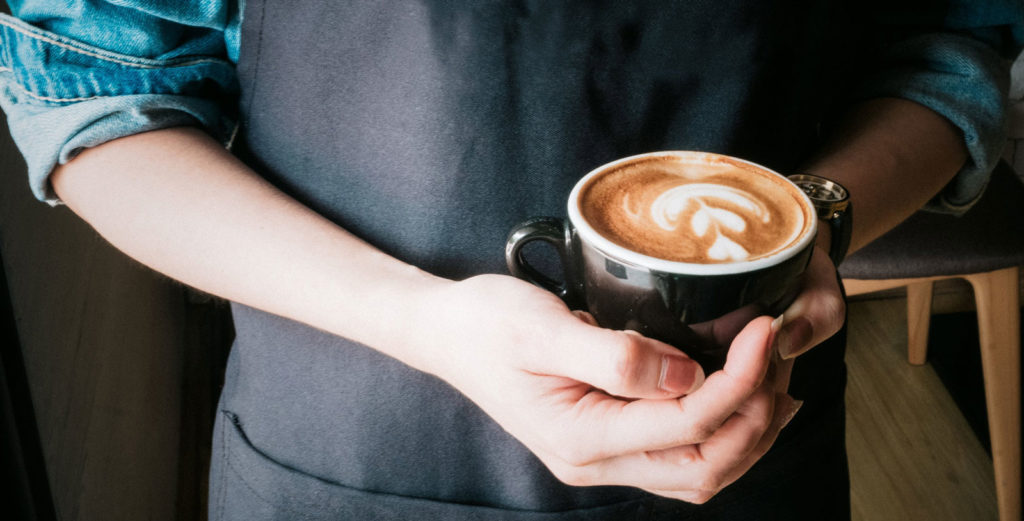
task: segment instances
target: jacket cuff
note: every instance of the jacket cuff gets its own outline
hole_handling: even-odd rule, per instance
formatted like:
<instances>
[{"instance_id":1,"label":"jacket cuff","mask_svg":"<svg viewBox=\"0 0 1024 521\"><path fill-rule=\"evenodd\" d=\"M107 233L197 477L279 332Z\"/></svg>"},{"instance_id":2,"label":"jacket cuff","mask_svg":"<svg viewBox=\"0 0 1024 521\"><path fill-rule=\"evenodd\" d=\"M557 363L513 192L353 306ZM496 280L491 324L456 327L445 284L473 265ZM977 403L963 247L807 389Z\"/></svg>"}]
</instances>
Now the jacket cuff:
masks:
<instances>
[{"instance_id":1,"label":"jacket cuff","mask_svg":"<svg viewBox=\"0 0 1024 521\"><path fill-rule=\"evenodd\" d=\"M935 33L917 36L897 43L889 47L880 67L870 71L855 94L858 99L881 97L899 97L919 103L942 115L962 131L969 158L954 179L927 205L927 209L944 213L960 214L970 208L981 195L987 185L990 173L999 159L1005 142L1007 101L1006 96L1009 84L1008 63L990 46L968 37L950 33Z\"/></svg>"},{"instance_id":2,"label":"jacket cuff","mask_svg":"<svg viewBox=\"0 0 1024 521\"><path fill-rule=\"evenodd\" d=\"M49 183L49 177L54 168L71 160L82 150L122 137L148 131L179 126L199 126L226 145L234 129L234 120L226 115L220 105L212 101L181 96L152 94L101 98L58 106L43 106L16 101L19 89L8 76L0 74L0 105L7 114L11 136L26 160L30 187L35 197L52 205L61 204Z\"/></svg>"},{"instance_id":3,"label":"jacket cuff","mask_svg":"<svg viewBox=\"0 0 1024 521\"><path fill-rule=\"evenodd\" d=\"M184 56L167 59L149 59L115 53L41 29L9 16L0 15L0 106L6 114L12 137L26 159L32 191L36 197L51 204L60 203L49 185L49 175L57 165L66 163L84 148L136 133L182 125L200 126L224 144L229 140L235 125L234 101L238 88L233 64L219 57Z\"/></svg>"}]
</instances>

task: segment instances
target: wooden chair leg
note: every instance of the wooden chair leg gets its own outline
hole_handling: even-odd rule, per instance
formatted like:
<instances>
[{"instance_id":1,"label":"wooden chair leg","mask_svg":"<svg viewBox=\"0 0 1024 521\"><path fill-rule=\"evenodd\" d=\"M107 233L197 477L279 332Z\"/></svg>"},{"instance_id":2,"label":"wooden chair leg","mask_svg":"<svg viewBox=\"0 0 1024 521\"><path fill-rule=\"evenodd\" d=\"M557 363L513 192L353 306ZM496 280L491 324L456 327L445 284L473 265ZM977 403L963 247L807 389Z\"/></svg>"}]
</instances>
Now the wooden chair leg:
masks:
<instances>
[{"instance_id":1,"label":"wooden chair leg","mask_svg":"<svg viewBox=\"0 0 1024 521\"><path fill-rule=\"evenodd\" d=\"M917 365L923 365L926 361L927 356L928 338L933 290L933 282L929 280L907 284L907 315L908 337L908 359L910 364Z\"/></svg>"},{"instance_id":2,"label":"wooden chair leg","mask_svg":"<svg viewBox=\"0 0 1024 521\"><path fill-rule=\"evenodd\" d=\"M966 277L974 289L978 312L980 342L997 494L999 516L1001 521L1020 520L1022 515L1021 464L1021 391L1020 358L1021 344L1019 305L1019 268L1012 268Z\"/></svg>"}]
</instances>

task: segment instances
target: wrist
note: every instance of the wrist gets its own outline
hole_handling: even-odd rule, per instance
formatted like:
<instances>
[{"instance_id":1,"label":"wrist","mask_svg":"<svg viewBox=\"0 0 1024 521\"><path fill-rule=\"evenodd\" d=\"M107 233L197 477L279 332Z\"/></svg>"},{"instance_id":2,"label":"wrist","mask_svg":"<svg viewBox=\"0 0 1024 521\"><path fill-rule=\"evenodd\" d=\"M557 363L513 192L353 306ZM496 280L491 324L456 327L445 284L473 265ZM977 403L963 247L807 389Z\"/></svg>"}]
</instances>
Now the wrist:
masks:
<instances>
[{"instance_id":1,"label":"wrist","mask_svg":"<svg viewBox=\"0 0 1024 521\"><path fill-rule=\"evenodd\" d=\"M831 254L831 243L832 231L829 222L821 219L819 219L817 223L817 230L815 246L823 250L827 254Z\"/></svg>"},{"instance_id":2,"label":"wrist","mask_svg":"<svg viewBox=\"0 0 1024 521\"><path fill-rule=\"evenodd\" d=\"M444 296L457 282L430 274L413 266L408 266L408 270L392 286L390 299L396 303L394 320L377 320L386 343L384 349L392 356L418 370L436 374L433 362L444 353L440 351L443 341L439 341L442 331L448 327L444 308L447 304Z\"/></svg>"},{"instance_id":3,"label":"wrist","mask_svg":"<svg viewBox=\"0 0 1024 521\"><path fill-rule=\"evenodd\" d=\"M358 277L347 284L338 285L323 292L331 299L327 304L313 306L322 312L326 331L363 344L419 370L424 370L426 342L433 334L423 329L433 323L431 312L439 306L434 296L455 282L433 275L407 263L375 263L375 270L371 276Z\"/></svg>"},{"instance_id":4,"label":"wrist","mask_svg":"<svg viewBox=\"0 0 1024 521\"><path fill-rule=\"evenodd\" d=\"M850 203L850 195L847 189L838 183L827 178L812 174L796 174L788 176L807 196L813 205L818 221L816 244L826 252L835 266L839 265L845 257L849 247L852 229L852 207Z\"/></svg>"}]
</instances>

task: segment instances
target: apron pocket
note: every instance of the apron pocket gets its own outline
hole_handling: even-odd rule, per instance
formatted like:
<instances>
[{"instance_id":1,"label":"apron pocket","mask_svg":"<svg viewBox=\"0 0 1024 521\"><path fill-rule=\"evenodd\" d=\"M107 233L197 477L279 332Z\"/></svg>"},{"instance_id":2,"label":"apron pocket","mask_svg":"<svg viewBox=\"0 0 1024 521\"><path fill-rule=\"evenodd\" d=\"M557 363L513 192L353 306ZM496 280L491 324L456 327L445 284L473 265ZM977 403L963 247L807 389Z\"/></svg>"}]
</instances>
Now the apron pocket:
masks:
<instances>
[{"instance_id":1,"label":"apron pocket","mask_svg":"<svg viewBox=\"0 0 1024 521\"><path fill-rule=\"evenodd\" d=\"M324 480L273 460L252 445L245 434L236 415L223 410L214 441L221 446L211 473L210 519L216 521L237 520L307 520L311 521L348 519L369 520L383 519L521 521L646 520L650 513L643 499L599 507L559 512L545 512L499 509L485 506L461 504L362 490Z\"/></svg>"}]
</instances>

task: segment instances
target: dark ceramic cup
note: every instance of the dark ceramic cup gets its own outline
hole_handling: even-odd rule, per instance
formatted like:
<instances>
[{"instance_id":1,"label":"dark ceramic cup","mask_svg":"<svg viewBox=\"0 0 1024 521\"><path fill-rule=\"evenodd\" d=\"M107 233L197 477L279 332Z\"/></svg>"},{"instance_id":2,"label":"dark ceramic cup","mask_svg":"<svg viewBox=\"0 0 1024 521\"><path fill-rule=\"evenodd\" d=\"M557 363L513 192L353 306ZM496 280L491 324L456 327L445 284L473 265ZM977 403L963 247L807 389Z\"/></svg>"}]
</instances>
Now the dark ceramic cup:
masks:
<instances>
[{"instance_id":1,"label":"dark ceramic cup","mask_svg":"<svg viewBox=\"0 0 1024 521\"><path fill-rule=\"evenodd\" d=\"M578 182L568 198L568 218L536 217L519 224L510 232L505 251L508 268L513 275L558 294L571 308L589 311L601 326L613 329L629 329L676 346L701 364L708 373L722 368L730 342L748 322L760 315L779 316L799 292L800 279L810 259L817 231L812 202L793 184L793 204L800 205L807 221L802 231L788 246L768 256L746 261L703 264L671 261L648 256L621 246L598 233L583 217L579 204L581 189L593 178L625 164L648 160L653 156L690 158L715 156L755 168L763 175L776 176L790 184L783 176L764 167L739 159L694 152L657 152L622 159L597 168ZM560 281L548 276L527 261L523 253L524 245L539 240L554 248L561 262L562 274Z\"/></svg>"}]
</instances>

